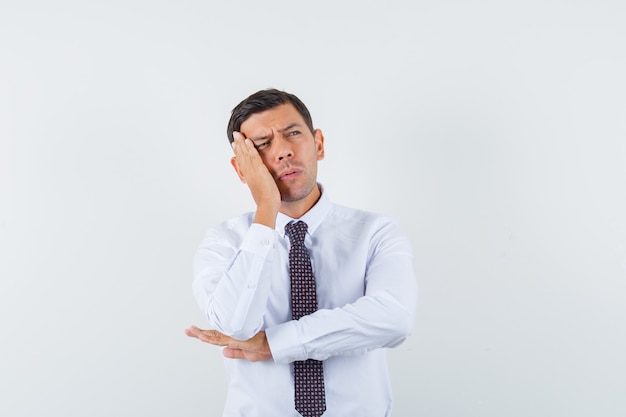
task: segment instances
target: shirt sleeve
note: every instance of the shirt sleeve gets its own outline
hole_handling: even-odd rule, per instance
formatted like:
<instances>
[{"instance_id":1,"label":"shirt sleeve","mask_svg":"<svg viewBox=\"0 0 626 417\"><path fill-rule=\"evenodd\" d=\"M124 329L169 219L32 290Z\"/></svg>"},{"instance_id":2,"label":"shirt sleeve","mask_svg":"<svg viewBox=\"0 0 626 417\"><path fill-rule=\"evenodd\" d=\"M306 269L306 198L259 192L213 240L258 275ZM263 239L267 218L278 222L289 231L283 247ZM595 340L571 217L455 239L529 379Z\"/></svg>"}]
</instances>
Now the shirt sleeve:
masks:
<instances>
[{"instance_id":1,"label":"shirt sleeve","mask_svg":"<svg viewBox=\"0 0 626 417\"><path fill-rule=\"evenodd\" d=\"M309 359L323 360L336 355L359 355L378 348L395 347L402 343L412 330L417 302L417 284L414 273L412 248L408 239L394 223L389 223L375 233L370 242L370 253L365 275L365 290L364 295L352 303L333 309L321 309L296 321L291 321L267 328L266 333L275 363L285 363Z\"/></svg>"},{"instance_id":2,"label":"shirt sleeve","mask_svg":"<svg viewBox=\"0 0 626 417\"><path fill-rule=\"evenodd\" d=\"M236 339L247 340L260 331L263 325L263 316L270 288L270 279L266 276L275 264L277 235L274 230L260 224L252 224L238 246L235 232L231 237L226 229L211 229L205 236L196 254L194 261L194 270L193 293L198 304L205 313L211 327Z\"/></svg>"}]
</instances>

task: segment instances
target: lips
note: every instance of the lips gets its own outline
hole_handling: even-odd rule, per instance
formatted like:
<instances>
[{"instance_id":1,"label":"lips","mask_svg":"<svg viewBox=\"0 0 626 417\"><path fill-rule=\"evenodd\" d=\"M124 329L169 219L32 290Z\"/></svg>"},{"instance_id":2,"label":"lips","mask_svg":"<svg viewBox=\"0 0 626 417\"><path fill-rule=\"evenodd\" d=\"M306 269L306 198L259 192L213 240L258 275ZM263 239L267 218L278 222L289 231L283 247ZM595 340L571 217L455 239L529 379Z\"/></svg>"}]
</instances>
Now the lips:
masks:
<instances>
[{"instance_id":1,"label":"lips","mask_svg":"<svg viewBox=\"0 0 626 417\"><path fill-rule=\"evenodd\" d=\"M294 168L288 168L284 170L278 175L278 179L283 181L287 181L295 178L300 175L301 171L301 170Z\"/></svg>"}]
</instances>

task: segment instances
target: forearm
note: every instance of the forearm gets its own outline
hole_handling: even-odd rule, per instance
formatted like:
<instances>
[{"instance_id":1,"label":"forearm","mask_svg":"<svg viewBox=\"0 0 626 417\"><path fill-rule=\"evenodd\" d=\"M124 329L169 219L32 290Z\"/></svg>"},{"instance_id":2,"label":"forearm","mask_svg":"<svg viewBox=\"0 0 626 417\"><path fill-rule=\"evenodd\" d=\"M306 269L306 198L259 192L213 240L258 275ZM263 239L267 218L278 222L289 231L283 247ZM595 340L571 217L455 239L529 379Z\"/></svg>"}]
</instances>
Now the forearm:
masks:
<instances>
[{"instance_id":1,"label":"forearm","mask_svg":"<svg viewBox=\"0 0 626 417\"><path fill-rule=\"evenodd\" d=\"M380 293L363 297L353 303L336 309L322 309L297 321L292 321L266 329L267 338L276 362L291 362L295 360L315 359L320 360L339 355L357 355L379 348L395 347L402 343L413 328L415 299L410 296L400 300L390 294ZM406 291L410 293L414 290L410 286Z\"/></svg>"},{"instance_id":2,"label":"forearm","mask_svg":"<svg viewBox=\"0 0 626 417\"><path fill-rule=\"evenodd\" d=\"M274 207L270 202L265 204L259 204L256 211L255 216L254 222L257 224L263 225L271 229L275 228L276 221L276 217L278 212L278 207Z\"/></svg>"}]
</instances>

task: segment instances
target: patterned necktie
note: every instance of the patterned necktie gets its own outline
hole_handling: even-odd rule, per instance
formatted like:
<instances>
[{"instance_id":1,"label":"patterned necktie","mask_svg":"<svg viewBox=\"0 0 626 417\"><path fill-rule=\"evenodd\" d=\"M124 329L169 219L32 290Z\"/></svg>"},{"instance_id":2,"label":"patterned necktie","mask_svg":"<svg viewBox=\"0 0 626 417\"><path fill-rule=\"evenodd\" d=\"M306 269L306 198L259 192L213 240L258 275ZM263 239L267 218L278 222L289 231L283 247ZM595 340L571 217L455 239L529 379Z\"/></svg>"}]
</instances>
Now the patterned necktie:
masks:
<instances>
[{"instance_id":1,"label":"patterned necktie","mask_svg":"<svg viewBox=\"0 0 626 417\"><path fill-rule=\"evenodd\" d=\"M302 221L291 223L285 226L286 233L289 237L291 244L289 252L289 265L291 281L292 301L292 318L297 320L318 310L316 294L316 288L309 255L304 243L304 239L307 231L307 224ZM295 409L304 417L320 417L326 409L323 367L323 362L311 359L294 362Z\"/></svg>"}]
</instances>

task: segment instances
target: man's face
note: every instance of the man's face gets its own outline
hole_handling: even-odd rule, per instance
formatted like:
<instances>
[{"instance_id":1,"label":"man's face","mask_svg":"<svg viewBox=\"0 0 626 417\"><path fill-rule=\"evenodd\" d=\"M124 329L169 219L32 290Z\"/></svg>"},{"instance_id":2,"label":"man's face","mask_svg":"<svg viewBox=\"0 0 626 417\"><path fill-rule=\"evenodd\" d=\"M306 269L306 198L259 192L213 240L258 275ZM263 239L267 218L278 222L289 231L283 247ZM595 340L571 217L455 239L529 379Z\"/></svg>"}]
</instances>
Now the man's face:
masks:
<instances>
[{"instance_id":1,"label":"man's face","mask_svg":"<svg viewBox=\"0 0 626 417\"><path fill-rule=\"evenodd\" d=\"M318 130L312 133L294 106L290 104L284 104L268 110L253 114L241 124L240 131L245 137L251 139L258 151L265 165L274 179L284 202L294 202L304 199L312 192L316 185L317 173L317 161L324 158L323 134Z\"/></svg>"}]
</instances>

